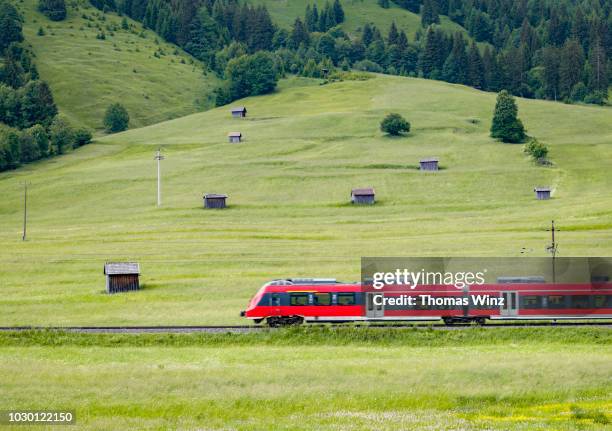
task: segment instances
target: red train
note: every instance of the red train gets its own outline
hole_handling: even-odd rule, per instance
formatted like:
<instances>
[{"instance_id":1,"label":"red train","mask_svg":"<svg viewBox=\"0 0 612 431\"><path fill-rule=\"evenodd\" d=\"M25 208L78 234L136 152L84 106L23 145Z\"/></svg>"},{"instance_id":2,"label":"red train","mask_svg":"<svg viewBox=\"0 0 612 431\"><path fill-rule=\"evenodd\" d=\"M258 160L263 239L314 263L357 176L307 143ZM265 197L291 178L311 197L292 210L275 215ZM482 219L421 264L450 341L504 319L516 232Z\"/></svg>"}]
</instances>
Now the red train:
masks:
<instances>
[{"instance_id":1,"label":"red train","mask_svg":"<svg viewBox=\"0 0 612 431\"><path fill-rule=\"evenodd\" d=\"M513 279L508 282L470 286L460 290L453 286L437 285L420 286L413 290L403 286L390 286L376 290L358 283L344 283L331 279L285 279L271 281L263 286L251 300L247 309L241 312L242 316L260 323L264 320L271 326L298 324L305 322L403 321L428 321L443 320L446 324L472 322L484 324L486 319L497 320L513 319L517 320L604 319L612 318L612 285L608 282L588 284L553 284L540 281Z\"/></svg>"}]
</instances>

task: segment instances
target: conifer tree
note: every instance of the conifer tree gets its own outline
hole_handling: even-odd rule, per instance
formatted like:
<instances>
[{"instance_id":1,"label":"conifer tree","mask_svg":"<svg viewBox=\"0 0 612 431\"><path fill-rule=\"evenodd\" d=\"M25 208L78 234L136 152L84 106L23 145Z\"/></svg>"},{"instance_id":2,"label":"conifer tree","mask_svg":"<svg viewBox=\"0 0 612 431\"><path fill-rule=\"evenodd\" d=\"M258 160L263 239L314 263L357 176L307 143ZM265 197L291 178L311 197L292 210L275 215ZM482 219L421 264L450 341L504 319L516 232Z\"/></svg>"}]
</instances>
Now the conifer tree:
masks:
<instances>
[{"instance_id":1,"label":"conifer tree","mask_svg":"<svg viewBox=\"0 0 612 431\"><path fill-rule=\"evenodd\" d=\"M467 84L474 87L478 89L485 89L486 87L484 66L482 58L479 51L478 47L474 41L469 48L468 59Z\"/></svg>"},{"instance_id":2,"label":"conifer tree","mask_svg":"<svg viewBox=\"0 0 612 431\"><path fill-rule=\"evenodd\" d=\"M397 44L398 42L399 34L396 26L394 20L391 24L389 31L387 40L389 45Z\"/></svg>"},{"instance_id":3,"label":"conifer tree","mask_svg":"<svg viewBox=\"0 0 612 431\"><path fill-rule=\"evenodd\" d=\"M467 83L468 65L468 58L465 47L466 47L465 41L461 33L456 33L453 39L453 46L450 54L444 63L442 73L443 79L449 82L463 84Z\"/></svg>"},{"instance_id":4,"label":"conifer tree","mask_svg":"<svg viewBox=\"0 0 612 431\"><path fill-rule=\"evenodd\" d=\"M518 109L514 99L505 89L498 94L491 129L491 137L495 138L507 143L518 143L523 142L526 136L522 122L518 118Z\"/></svg>"},{"instance_id":5,"label":"conifer tree","mask_svg":"<svg viewBox=\"0 0 612 431\"><path fill-rule=\"evenodd\" d=\"M421 15L421 22L423 27L427 27L432 24L439 24L440 21L437 6L436 0L424 0Z\"/></svg>"},{"instance_id":6,"label":"conifer tree","mask_svg":"<svg viewBox=\"0 0 612 431\"><path fill-rule=\"evenodd\" d=\"M333 11L334 21L336 25L341 23L344 22L345 16L345 14L342 6L339 0L334 0L333 7Z\"/></svg>"}]
</instances>

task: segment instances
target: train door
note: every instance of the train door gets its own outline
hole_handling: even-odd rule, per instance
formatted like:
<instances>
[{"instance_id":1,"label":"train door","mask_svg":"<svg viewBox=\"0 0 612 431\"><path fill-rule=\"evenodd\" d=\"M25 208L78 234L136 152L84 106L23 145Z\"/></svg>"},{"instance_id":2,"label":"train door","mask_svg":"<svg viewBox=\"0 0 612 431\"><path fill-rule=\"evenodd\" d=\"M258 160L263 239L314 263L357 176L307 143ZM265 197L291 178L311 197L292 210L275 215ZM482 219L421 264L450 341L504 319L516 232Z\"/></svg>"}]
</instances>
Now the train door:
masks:
<instances>
[{"instance_id":1,"label":"train door","mask_svg":"<svg viewBox=\"0 0 612 431\"><path fill-rule=\"evenodd\" d=\"M501 297L503 299L503 303L500 307L500 316L518 316L518 310L519 306L518 301L518 292L514 291L505 291L500 293Z\"/></svg>"},{"instance_id":2,"label":"train door","mask_svg":"<svg viewBox=\"0 0 612 431\"><path fill-rule=\"evenodd\" d=\"M371 318L380 318L384 317L384 311L383 294L374 292L366 292L366 317Z\"/></svg>"}]
</instances>

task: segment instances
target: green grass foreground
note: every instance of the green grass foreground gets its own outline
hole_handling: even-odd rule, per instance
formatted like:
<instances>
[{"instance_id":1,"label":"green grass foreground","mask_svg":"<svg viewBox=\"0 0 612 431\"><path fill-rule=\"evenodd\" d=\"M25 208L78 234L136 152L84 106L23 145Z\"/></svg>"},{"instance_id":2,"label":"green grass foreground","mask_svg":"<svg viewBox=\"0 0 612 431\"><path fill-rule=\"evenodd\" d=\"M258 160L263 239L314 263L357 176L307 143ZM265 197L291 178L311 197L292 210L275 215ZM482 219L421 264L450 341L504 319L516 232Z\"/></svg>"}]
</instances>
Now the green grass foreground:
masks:
<instances>
[{"instance_id":1,"label":"green grass foreground","mask_svg":"<svg viewBox=\"0 0 612 431\"><path fill-rule=\"evenodd\" d=\"M249 334L155 334L135 335L79 334L44 331L0 333L0 386L3 408L51 408L76 410L78 429L211 430L415 430L608 430L612 413L612 352L610 330L602 328L476 328L454 331L308 327Z\"/></svg>"}]
</instances>

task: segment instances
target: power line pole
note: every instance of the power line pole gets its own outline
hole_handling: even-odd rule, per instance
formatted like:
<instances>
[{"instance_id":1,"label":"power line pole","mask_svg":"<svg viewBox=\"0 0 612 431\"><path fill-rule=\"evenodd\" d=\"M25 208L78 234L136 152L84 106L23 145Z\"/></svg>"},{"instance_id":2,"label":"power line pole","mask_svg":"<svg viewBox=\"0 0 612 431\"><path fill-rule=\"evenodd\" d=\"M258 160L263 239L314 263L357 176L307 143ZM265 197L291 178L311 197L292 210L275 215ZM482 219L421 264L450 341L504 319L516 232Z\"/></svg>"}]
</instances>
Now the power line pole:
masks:
<instances>
[{"instance_id":1,"label":"power line pole","mask_svg":"<svg viewBox=\"0 0 612 431\"><path fill-rule=\"evenodd\" d=\"M164 158L164 157L161 153L161 148L159 148L156 153L155 160L157 160L157 206L160 207L161 205L161 162Z\"/></svg>"},{"instance_id":2,"label":"power line pole","mask_svg":"<svg viewBox=\"0 0 612 431\"><path fill-rule=\"evenodd\" d=\"M27 191L29 183L28 181L24 181L23 183L24 187L24 200L23 221L23 230L22 241L26 241L27 225Z\"/></svg>"},{"instance_id":3,"label":"power line pole","mask_svg":"<svg viewBox=\"0 0 612 431\"><path fill-rule=\"evenodd\" d=\"M546 249L552 256L552 275L553 283L557 282L556 281L555 260L558 248L558 244L555 239L555 232L559 230L555 229L554 220L552 220L551 223L551 230L550 228L551 236L551 244Z\"/></svg>"}]
</instances>

